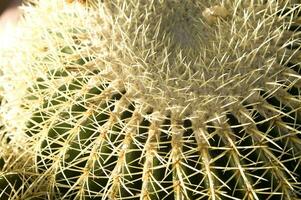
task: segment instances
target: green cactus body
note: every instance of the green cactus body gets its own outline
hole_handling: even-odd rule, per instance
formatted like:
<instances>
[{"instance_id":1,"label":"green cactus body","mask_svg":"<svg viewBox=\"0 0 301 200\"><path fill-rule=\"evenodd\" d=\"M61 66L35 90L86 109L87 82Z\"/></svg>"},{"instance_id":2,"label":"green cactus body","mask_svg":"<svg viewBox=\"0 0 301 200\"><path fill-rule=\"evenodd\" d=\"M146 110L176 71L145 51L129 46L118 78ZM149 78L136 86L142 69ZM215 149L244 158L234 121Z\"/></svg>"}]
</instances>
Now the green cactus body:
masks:
<instances>
[{"instance_id":1,"label":"green cactus body","mask_svg":"<svg viewBox=\"0 0 301 200\"><path fill-rule=\"evenodd\" d=\"M95 1L81 5L78 1L69 4L58 1L36 1L36 7L25 7L25 19L22 27L28 34L15 52L19 59L12 64L23 66L22 81L17 78L13 67L4 67L4 76L11 79L9 83L16 87L22 82L25 86L21 96L12 100L10 84L4 84L4 98L8 102L3 105L3 117L6 131L11 127L17 127L18 132L9 134L12 143L22 140L18 148L26 148L24 155L33 159L34 168L24 168L22 173L26 175L34 173L24 191L24 199L36 192L45 199L139 199L143 200L164 199L207 199L216 200L239 199L248 200L275 199L296 200L301 198L301 141L300 126L301 122L300 103L300 35L299 28L301 5L293 1L257 0L251 1L225 0L197 1L163 0L153 1L131 0ZM13 105L21 110L14 117L19 123L10 123L7 112ZM0 195L3 188L2 177L6 177L5 173L0 178Z\"/></svg>"}]
</instances>

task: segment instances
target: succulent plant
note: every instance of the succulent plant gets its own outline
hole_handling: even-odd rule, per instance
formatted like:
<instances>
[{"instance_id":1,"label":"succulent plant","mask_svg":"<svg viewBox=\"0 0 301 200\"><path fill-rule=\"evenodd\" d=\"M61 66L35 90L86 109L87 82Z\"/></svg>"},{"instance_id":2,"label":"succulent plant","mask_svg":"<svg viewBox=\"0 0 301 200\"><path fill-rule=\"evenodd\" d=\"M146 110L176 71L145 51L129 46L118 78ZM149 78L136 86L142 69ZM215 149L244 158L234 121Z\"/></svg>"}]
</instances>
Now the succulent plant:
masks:
<instances>
[{"instance_id":1,"label":"succulent plant","mask_svg":"<svg viewBox=\"0 0 301 200\"><path fill-rule=\"evenodd\" d=\"M11 182L25 182L20 198L69 199L238 199L258 200L263 199L279 199L296 200L301 198L301 171L300 52L300 17L301 6L298 1L254 0L250 1L230 0L211 0L207 1L189 0L161 0L155 1L133 0L92 1L67 3L59 0L37 1L35 6L24 7L25 17L19 29L23 31L18 44L3 57L3 82L5 103L1 109L5 130L10 140L9 144L20 153L17 158L32 165L27 164L22 167L4 170L0 184L0 196L3 189L3 180L10 181L7 174L15 173ZM15 199L10 193L18 186L11 185L7 198Z\"/></svg>"}]
</instances>

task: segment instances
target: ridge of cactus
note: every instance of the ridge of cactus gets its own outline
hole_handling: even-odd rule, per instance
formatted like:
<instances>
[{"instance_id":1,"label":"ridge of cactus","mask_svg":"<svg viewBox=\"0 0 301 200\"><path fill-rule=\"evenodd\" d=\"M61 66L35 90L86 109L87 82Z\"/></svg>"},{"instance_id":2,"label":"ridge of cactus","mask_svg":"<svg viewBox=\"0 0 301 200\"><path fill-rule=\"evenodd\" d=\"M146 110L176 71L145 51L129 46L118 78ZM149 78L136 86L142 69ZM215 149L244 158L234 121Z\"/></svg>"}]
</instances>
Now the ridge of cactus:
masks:
<instances>
[{"instance_id":1,"label":"ridge of cactus","mask_svg":"<svg viewBox=\"0 0 301 200\"><path fill-rule=\"evenodd\" d=\"M254 0L250 1L230 0L211 0L207 1L189 0L161 0L155 1L133 0L53 1L31 0L23 7L24 15L17 34L18 43L1 54L0 66L3 73L0 80L3 90L3 104L0 109L1 121L0 139L1 143L0 166L0 199L118 199L122 200L131 199L151 200L155 199L266 200L296 200L301 198L301 99L300 50L301 4L293 0Z\"/></svg>"}]
</instances>

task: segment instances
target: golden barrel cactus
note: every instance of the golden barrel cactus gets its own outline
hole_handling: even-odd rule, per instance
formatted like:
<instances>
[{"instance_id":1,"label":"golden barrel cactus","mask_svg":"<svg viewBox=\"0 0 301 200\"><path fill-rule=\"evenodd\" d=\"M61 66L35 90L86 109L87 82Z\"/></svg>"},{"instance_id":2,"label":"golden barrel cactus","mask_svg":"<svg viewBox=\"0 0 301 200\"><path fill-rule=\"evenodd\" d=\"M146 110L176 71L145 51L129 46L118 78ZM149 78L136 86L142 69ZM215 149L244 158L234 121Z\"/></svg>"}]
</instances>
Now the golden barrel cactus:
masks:
<instances>
[{"instance_id":1,"label":"golden barrel cactus","mask_svg":"<svg viewBox=\"0 0 301 200\"><path fill-rule=\"evenodd\" d=\"M11 150L4 150L0 180L0 196L12 199L142 199L175 199L248 200L275 199L296 200L301 198L301 126L300 26L301 4L293 0L253 0L249 1L233 0L118 0L70 1L54 0L48 1L36 0L24 7L24 18L20 25L17 45L2 54L4 59L0 61L3 71L2 80L4 91L1 112L3 127L2 133L10 140L2 143ZM22 189L17 189L19 182L24 182ZM14 159L7 154L14 151ZM16 183L6 185L2 182Z\"/></svg>"}]
</instances>

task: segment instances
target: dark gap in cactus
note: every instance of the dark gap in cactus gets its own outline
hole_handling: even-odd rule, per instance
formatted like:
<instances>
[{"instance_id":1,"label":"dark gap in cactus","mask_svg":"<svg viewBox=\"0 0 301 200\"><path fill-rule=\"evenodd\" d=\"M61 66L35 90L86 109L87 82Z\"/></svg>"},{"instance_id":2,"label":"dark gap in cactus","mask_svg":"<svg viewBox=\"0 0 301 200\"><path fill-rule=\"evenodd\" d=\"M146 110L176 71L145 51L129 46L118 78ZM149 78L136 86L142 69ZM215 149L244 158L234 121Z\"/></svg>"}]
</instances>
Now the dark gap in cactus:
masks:
<instances>
[{"instance_id":1,"label":"dark gap in cactus","mask_svg":"<svg viewBox=\"0 0 301 200\"><path fill-rule=\"evenodd\" d=\"M43 171L50 167L53 161L47 158L59 150L62 146L59 142L64 142L68 136L66 133L71 130L73 126L70 120L73 120L72 116L77 114L78 105L76 105L71 107L71 112L67 110L59 113L59 121L55 124L49 129L47 139L42 142L41 147L41 157L37 156L38 167L39 171ZM71 92L75 90L81 89L83 81L87 82L87 77L86 79L78 78L73 80L70 84L65 84L59 87L58 91L51 99L47 101L43 104L43 108L48 110L49 116L47 120L46 116L42 112L38 113L38 116L33 116L36 124L40 124L38 128L31 127L31 123L27 128L31 133L29 134L36 134L42 130L41 124L43 124L42 122L47 122L49 118L53 115L56 109L51 108L56 105L60 105L68 100L66 96L71 96ZM33 128L34 132L31 131Z\"/></svg>"},{"instance_id":2,"label":"dark gap in cactus","mask_svg":"<svg viewBox=\"0 0 301 200\"><path fill-rule=\"evenodd\" d=\"M82 124L87 126L80 131L78 135L70 145L70 147L65 155L65 159L61 162L61 171L58 171L56 175L56 182L60 185L56 188L58 193L64 196L71 193L76 193L78 189L74 189L74 191L70 191L70 187L75 186L76 182L83 172L82 169L84 169L87 162L86 157L88 156L86 151L88 151L87 143L96 138L97 137L97 133L90 130L91 126L90 124Z\"/></svg>"},{"instance_id":3,"label":"dark gap in cactus","mask_svg":"<svg viewBox=\"0 0 301 200\"><path fill-rule=\"evenodd\" d=\"M263 133L265 133L269 131L270 123L268 121L264 121L267 119L265 117L261 115L257 110L254 114L253 120L255 121L257 129Z\"/></svg>"},{"instance_id":4,"label":"dark gap in cactus","mask_svg":"<svg viewBox=\"0 0 301 200\"><path fill-rule=\"evenodd\" d=\"M69 75L67 71L65 69L61 68L57 68L57 69L50 70L47 72L48 78L49 79L62 79L60 78L65 77Z\"/></svg>"},{"instance_id":5,"label":"dark gap in cactus","mask_svg":"<svg viewBox=\"0 0 301 200\"><path fill-rule=\"evenodd\" d=\"M0 170L3 170L5 163L5 161L3 157L0 157Z\"/></svg>"},{"instance_id":6,"label":"dark gap in cactus","mask_svg":"<svg viewBox=\"0 0 301 200\"><path fill-rule=\"evenodd\" d=\"M267 133L267 135L266 136L272 139L274 143L278 145L279 146L276 146L270 142L267 144L267 141L262 142L257 144L259 145L263 145L267 146L262 148L268 148L271 153L291 172L296 171L292 168L295 167L296 169L296 162L295 164L291 163L296 161L294 160L289 160L286 164L285 160L286 158L290 159L291 157L292 156L288 156L289 150L287 147L288 143L284 140L286 139L285 137L282 141L280 140L274 140L271 138L275 138L283 136L283 135L282 131L277 129L274 124L274 120L267 121L263 123L261 122L266 119L265 118L257 112L256 115L255 121L257 124L258 130L259 130L263 133ZM279 192L279 194L276 194L270 195L269 199L276 200L282 197L280 193L281 191L282 193L281 188L277 188L277 183L278 185L281 180L273 174L278 173L272 171L276 170L280 170L278 169L274 169L270 168L272 169L267 169L267 173L268 179L266 180L269 180L274 183L271 188L275 190L271 192ZM275 165L275 166L279 165L273 160L272 160L264 154L262 149L259 149L259 154L258 154L268 168L269 167ZM286 177L282 177L291 179L287 173L286 173L282 167L278 166L281 170L281 173L284 173ZM272 102L275 103L277 99L273 99ZM279 148L280 146L282 149L281 151ZM300 165L298 168L300 169ZM298 173L294 174L297 175Z\"/></svg>"},{"instance_id":7,"label":"dark gap in cactus","mask_svg":"<svg viewBox=\"0 0 301 200\"><path fill-rule=\"evenodd\" d=\"M49 86L48 85L47 81L45 81L45 80L41 78L37 78L36 82L32 86L27 89L28 95L27 94L26 99L31 100L38 100L40 95L44 92L44 90L48 89ZM38 94L37 95L34 93L38 92Z\"/></svg>"},{"instance_id":8,"label":"dark gap in cactus","mask_svg":"<svg viewBox=\"0 0 301 200\"><path fill-rule=\"evenodd\" d=\"M39 133L42 129L42 127L41 127L44 123L46 121L50 118L49 114L46 113L39 110L36 110L32 115L31 119L27 122L26 127L25 134L30 137L31 137Z\"/></svg>"},{"instance_id":9,"label":"dark gap in cactus","mask_svg":"<svg viewBox=\"0 0 301 200\"><path fill-rule=\"evenodd\" d=\"M172 150L166 145L170 145L170 141L168 139L168 135L164 132L168 130L170 121L168 117L160 127L161 131L157 142L156 138L155 141L150 141L156 143L156 151L159 156L164 160L164 162L156 156L154 156L152 160L153 164L150 169L152 176L149 180L148 184L147 189L148 194L151 199L163 199L167 197L167 193L169 193L169 197L173 196L170 193L173 190L170 188L167 189L170 190L166 193L162 188L166 189L167 186L171 187L170 183L166 178L166 174L168 169L166 164L167 160L166 155ZM149 134L150 128L149 130L150 123L148 120L144 119L142 123L143 125L139 130L139 137L137 138L142 146L140 147L140 151L145 147ZM141 195L140 192L141 192L143 181L142 183L143 168L145 164L146 160L146 154L149 152L144 152L144 154L140 156L139 160L140 160L138 167L141 168L141 172L139 174L139 182L141 179L141 185L135 189L139 189L139 192L137 192L137 195ZM146 113L151 116L152 111L151 109Z\"/></svg>"},{"instance_id":10,"label":"dark gap in cactus","mask_svg":"<svg viewBox=\"0 0 301 200\"><path fill-rule=\"evenodd\" d=\"M48 87L46 84L46 86L42 84L45 84L45 80L42 78L37 78L36 83L36 85L34 85L33 89L37 90L41 90L49 88Z\"/></svg>"},{"instance_id":11,"label":"dark gap in cactus","mask_svg":"<svg viewBox=\"0 0 301 200\"><path fill-rule=\"evenodd\" d=\"M286 65L282 65L289 68L293 70L299 74L301 75L301 67L299 63L286 62L288 63Z\"/></svg>"},{"instance_id":12,"label":"dark gap in cactus","mask_svg":"<svg viewBox=\"0 0 301 200\"><path fill-rule=\"evenodd\" d=\"M155 162L159 164L158 166L153 166L155 167L154 172L156 179L159 183L161 186L160 188L159 186L157 192L154 188L154 191L159 198L157 199L163 199L165 200L174 199L172 176L172 167L171 165L167 165L168 161L168 155L169 155L172 148L171 145L171 137L168 132L171 126L171 120L170 116L166 116L166 118L161 126L162 128L161 134L160 136L159 147L158 152L161 157L164 158L164 164L157 160L157 158ZM161 187L162 187L166 190L164 191ZM154 182L155 186L157 185Z\"/></svg>"},{"instance_id":13,"label":"dark gap in cactus","mask_svg":"<svg viewBox=\"0 0 301 200\"><path fill-rule=\"evenodd\" d=\"M237 181L236 176L237 178L237 174L234 174L235 170L230 169L229 167L233 167L229 165L229 163L231 158L225 149L223 149L227 147L223 141L223 138L217 134L218 130L214 128L214 126L210 121L207 125L207 129L208 133L213 137L208 141L210 142L210 146L211 148L209 152L211 156L212 159L216 159L214 163L211 164L215 167L213 169L216 177L219 177L220 180L215 180L217 181L217 185L222 187L222 191L226 193L226 194L230 196L234 196L237 198L243 198L243 192L241 188L238 188ZM222 196L222 199L228 200L232 199L226 196ZM223 183L225 184L223 187ZM223 156L220 155L225 155Z\"/></svg>"},{"instance_id":14,"label":"dark gap in cactus","mask_svg":"<svg viewBox=\"0 0 301 200\"><path fill-rule=\"evenodd\" d=\"M49 156L52 155L61 148L60 142L64 142L67 138L68 135L66 133L74 127L70 121L77 119L76 115L80 116L80 113L86 111L86 108L84 107L83 100L79 98L76 102L78 102L71 107L71 112L67 110L59 114L63 122L59 122L51 128L48 133L48 139L44 140L41 145L41 157L37 156L38 167L39 171L43 171L47 169L47 168L51 166L52 160L48 159ZM51 100L45 102L43 106L46 109L50 109L55 105L59 105L62 103L67 101L68 98L62 97L62 93L69 93L66 95L70 96L70 91L81 89L83 83L87 82L89 78L75 78L71 84L66 84L61 86L58 90L58 94L55 94ZM49 119L45 119L45 114L41 112L33 115L32 120L37 124L44 124L42 123ZM27 133L29 133L32 135L41 131L41 127L36 128L32 127L32 124L29 124ZM103 87L98 87L102 89L95 91L95 88L92 88L89 92L94 94L101 93ZM50 112L55 112L55 109ZM55 98L59 97L59 99Z\"/></svg>"},{"instance_id":15,"label":"dark gap in cactus","mask_svg":"<svg viewBox=\"0 0 301 200\"><path fill-rule=\"evenodd\" d=\"M88 62L92 61L92 60L96 58L94 57L93 57L89 56L91 57L86 57L80 58L76 60L70 62L71 64L78 65L83 65Z\"/></svg>"},{"instance_id":16,"label":"dark gap in cactus","mask_svg":"<svg viewBox=\"0 0 301 200\"><path fill-rule=\"evenodd\" d=\"M63 53L68 54L73 54L74 53L74 49L76 49L76 47L72 46L73 47L67 46L64 47L60 49L62 50L59 50Z\"/></svg>"},{"instance_id":17,"label":"dark gap in cactus","mask_svg":"<svg viewBox=\"0 0 301 200\"><path fill-rule=\"evenodd\" d=\"M26 134L30 136L31 136L38 133L42 130L42 125L49 120L54 110L50 109L55 105L57 105L68 100L65 97L61 96L61 92L65 93L64 92L75 89L79 89L81 87L75 86L77 87L72 86L62 85L59 89L59 90L58 94L54 94L50 101L45 101L44 105L43 103L43 109L46 111L41 112L41 111L34 113L33 116L27 125L27 129ZM48 134L51 139L50 141L46 140L42 142L41 147L43 149L50 145L50 149L50 150L42 151L42 155L47 157L47 156L52 154L53 153L51 149L55 149L60 147L61 146L54 142L51 142L52 140L56 140L56 138L59 138L62 132L65 133L70 129L71 129L71 125L67 123L58 123L57 125L50 129ZM68 119L69 114L68 113L62 113L61 112L60 117L64 117ZM47 165L51 165L51 161L46 159L48 161L44 161L44 164L47 169ZM40 162L40 156L36 159ZM64 136L62 139L66 139ZM40 171L43 168L39 168ZM46 169L43 166L44 170ZM51 144L47 144L50 142ZM48 111L45 110L47 109Z\"/></svg>"},{"instance_id":18,"label":"dark gap in cactus","mask_svg":"<svg viewBox=\"0 0 301 200\"><path fill-rule=\"evenodd\" d=\"M288 43L285 45L285 49L286 48L290 50L299 50L301 46L300 45L300 41L298 44L298 41L296 41ZM300 32L301 30L301 25L300 27Z\"/></svg>"},{"instance_id":19,"label":"dark gap in cactus","mask_svg":"<svg viewBox=\"0 0 301 200\"><path fill-rule=\"evenodd\" d=\"M227 119L227 123L230 125L233 135L232 134L232 139L234 142L239 154L244 155L240 157L240 161L239 161L241 165L245 169L244 173L249 173L249 171L245 166L253 164L252 163L250 159L249 161L246 155L250 154L252 152L252 148L248 148L253 145L251 137L251 136L246 133L237 119L233 114L227 112L226 116L228 120ZM233 175L236 175L233 179L235 182L234 188L229 185L231 187L233 192L232 191L233 196L237 197L242 198L243 195L245 191L245 185L242 185L243 181L240 179L241 177L237 170L233 170ZM228 163L229 167L237 167L235 163L231 160L231 155L228 155ZM254 178L249 176L248 179L251 183L254 183ZM226 154L231 154L232 149L231 151Z\"/></svg>"},{"instance_id":20,"label":"dark gap in cactus","mask_svg":"<svg viewBox=\"0 0 301 200\"><path fill-rule=\"evenodd\" d=\"M11 138L10 137L6 137L6 142L7 144L11 142ZM4 135L8 134L6 133L5 131Z\"/></svg>"},{"instance_id":21,"label":"dark gap in cactus","mask_svg":"<svg viewBox=\"0 0 301 200\"><path fill-rule=\"evenodd\" d=\"M212 123L210 122L208 123L207 124L206 129L208 133L208 134L212 135L210 134L216 135L214 134L216 130Z\"/></svg>"},{"instance_id":22,"label":"dark gap in cactus","mask_svg":"<svg viewBox=\"0 0 301 200\"><path fill-rule=\"evenodd\" d=\"M49 70L47 73L47 80L45 80L42 78L41 77L37 78L34 84L35 85L33 85L27 89L29 96L26 97L26 99L31 100L36 100L39 98L33 94L36 92L40 93L37 95L40 96L44 89L46 92L49 87L49 79L55 79L67 76L68 74L65 70L61 69L55 69L53 70ZM67 91L67 89L66 85L62 85L58 90L59 91ZM59 93L58 96L60 95ZM47 94L46 95L47 97ZM47 107L47 104L46 105Z\"/></svg>"},{"instance_id":23,"label":"dark gap in cactus","mask_svg":"<svg viewBox=\"0 0 301 200\"><path fill-rule=\"evenodd\" d=\"M118 91L117 93L113 93L111 97L111 100L109 101L111 101L113 106L109 106L111 112L112 110L113 112L115 105L114 103L121 99L121 97L127 92L125 91Z\"/></svg>"},{"instance_id":24,"label":"dark gap in cactus","mask_svg":"<svg viewBox=\"0 0 301 200\"><path fill-rule=\"evenodd\" d=\"M89 80L93 74L82 74L82 76L75 77L72 81L71 84L67 85L70 86L66 89L71 90L78 90L82 89L83 86L86 85Z\"/></svg>"},{"instance_id":25,"label":"dark gap in cactus","mask_svg":"<svg viewBox=\"0 0 301 200\"><path fill-rule=\"evenodd\" d=\"M80 90L82 87L82 81L86 80L82 78L75 78L71 83L62 85L58 88L58 90L52 97L50 101L46 101L43 105L43 108L47 108L52 107L56 105L60 105L62 102L66 102L68 99L67 97L71 96L72 94L76 92L76 90Z\"/></svg>"},{"instance_id":26,"label":"dark gap in cactus","mask_svg":"<svg viewBox=\"0 0 301 200\"><path fill-rule=\"evenodd\" d=\"M261 150L260 146L262 141L256 141L259 140L255 137L257 136L252 137L252 133L246 132L246 130L242 130L246 133L242 135L239 142L236 142L236 147L239 149L237 149L240 153L240 155L244 155L240 160L241 165L244 166L245 170L244 172L249 175L248 178L254 188L261 189L261 185L265 188L269 188L271 183L269 181L261 182L260 182L263 177L267 180L271 180L271 174L266 169L267 166L262 165L267 162L266 158L263 158L260 152ZM230 122L233 125L239 125L238 120L234 117L236 116L232 116ZM257 195L261 198L266 197L266 193L260 193L260 191ZM243 185L242 188L237 190L244 192L246 188ZM239 182L239 178L238 177L237 184L243 184ZM242 140L244 141L242 143L241 140ZM252 147L253 148L248 148L248 147ZM268 192L270 191L265 191Z\"/></svg>"},{"instance_id":27,"label":"dark gap in cactus","mask_svg":"<svg viewBox=\"0 0 301 200\"><path fill-rule=\"evenodd\" d=\"M110 172L114 169L115 164L117 160L117 155L114 155L109 158L113 150L109 143L106 139L99 148L100 149L96 152L98 156L94 162L93 166L90 170L90 174L86 186L85 198L91 200L103 199L102 194L108 182ZM123 126L117 123L112 127L112 133L107 132L108 138L114 145L114 147L118 146L121 142L117 139L121 137L119 133L120 133ZM132 102L122 113L120 119L123 122L128 119L130 119L135 108L134 104Z\"/></svg>"},{"instance_id":28,"label":"dark gap in cactus","mask_svg":"<svg viewBox=\"0 0 301 200\"><path fill-rule=\"evenodd\" d=\"M125 109L122 113L120 119L123 120L128 119L132 117L133 112L135 109L134 103L130 103L128 107L128 108Z\"/></svg>"},{"instance_id":29,"label":"dark gap in cactus","mask_svg":"<svg viewBox=\"0 0 301 200\"><path fill-rule=\"evenodd\" d=\"M285 16L285 14L287 18L294 17L292 18L296 18L300 16L301 16L300 8L297 8L300 6L297 4L292 4L292 6L290 7L286 7L288 8L278 10L276 13L278 16Z\"/></svg>"},{"instance_id":30,"label":"dark gap in cactus","mask_svg":"<svg viewBox=\"0 0 301 200\"><path fill-rule=\"evenodd\" d=\"M242 135L243 129L243 128L237 119L234 115L230 113L226 113L226 116L228 120L227 121L228 124L230 125L233 132L236 136L238 136L239 139L240 135ZM242 142L245 140L241 140Z\"/></svg>"},{"instance_id":31,"label":"dark gap in cactus","mask_svg":"<svg viewBox=\"0 0 301 200\"><path fill-rule=\"evenodd\" d=\"M100 113L91 114L83 123L80 127L80 131L78 135L79 138L76 138L74 142L74 147L71 143L70 147L70 151L69 156L66 160L66 162L72 162L76 159L80 159L76 156L81 155L81 154L86 147L93 141L94 141L99 134L95 132L95 130L94 125L96 122L97 126L101 126L108 120L109 116L106 112L108 111L104 110L109 107L114 107L109 105L104 104L104 106L101 106L103 110L100 111ZM95 135L93 134L98 134L96 135Z\"/></svg>"},{"instance_id":32,"label":"dark gap in cactus","mask_svg":"<svg viewBox=\"0 0 301 200\"><path fill-rule=\"evenodd\" d=\"M267 125L265 128L267 128L263 131L261 132L266 133L266 136L273 140L274 144L270 142L268 142L268 145L270 149L280 149L276 146L277 144L280 148L283 145L281 141L273 139L279 137L279 136L276 129L274 124L274 120L272 119L267 122L266 121ZM289 107L280 102L276 97L270 95L269 92L261 91L262 94L261 94L269 104L274 107L274 109L284 113L289 113L290 110ZM281 156L281 153L276 151L273 151L276 155Z\"/></svg>"},{"instance_id":33,"label":"dark gap in cactus","mask_svg":"<svg viewBox=\"0 0 301 200\"><path fill-rule=\"evenodd\" d=\"M293 139L293 135L297 136L295 140L299 139L300 140L301 139L300 134L296 133L296 134L292 133L292 131L288 130L285 132L276 126L272 129L274 134L273 134L271 138L274 138L286 136L282 139L274 142L277 143L282 149L283 150L279 150L276 146L269 144L270 149L277 149L276 153L277 157L285 166L290 172L295 172L297 173L293 176L296 176L296 178L300 178L301 167L299 163L297 163L301 161L300 157L301 155L300 153L301 149L299 144L297 143L292 142L291 139ZM293 109L288 106L282 104L277 98L273 97L272 96L273 100L271 102L269 97L267 100L269 103L273 103L273 107L274 106L284 113L288 114L283 116L282 115L281 119L286 125L296 129L296 130L300 131L301 121L300 117L298 117L298 111L294 111ZM297 158L295 159L290 159L292 158Z\"/></svg>"},{"instance_id":34,"label":"dark gap in cactus","mask_svg":"<svg viewBox=\"0 0 301 200\"><path fill-rule=\"evenodd\" d=\"M270 181L272 178L271 173L266 173L266 169L264 169L265 165L264 167L265 162L259 158L261 157L260 156L256 146L260 145L253 139L252 135L247 132L241 125L235 116L231 114L227 114L228 119L230 119L228 122L230 125L236 127L234 128L232 127L233 132L237 134L237 138L240 142L237 142L237 146L239 149L241 156L242 154L241 161L247 166L246 169L251 168L251 169L245 171L252 176L249 177L252 179L253 185L254 188L259 190L262 188L271 188L271 184L274 183ZM262 192L264 193L258 192L257 194L259 198L259 199L263 199L267 196L266 195L263 190ZM276 185L272 185L272 189L274 186ZM277 198L279 198L278 195Z\"/></svg>"},{"instance_id":35,"label":"dark gap in cactus","mask_svg":"<svg viewBox=\"0 0 301 200\"><path fill-rule=\"evenodd\" d=\"M281 115L281 120L287 124L285 125L287 125L298 130L300 130L301 129L301 125L300 112L299 110L300 109L296 110L292 107L289 106L291 105L286 105L279 100L275 97L270 96L266 98L266 101L276 109L282 112L283 113L285 113L285 115ZM273 135L273 137L278 137L275 135ZM297 134L297 138L299 135L300 134Z\"/></svg>"},{"instance_id":36,"label":"dark gap in cactus","mask_svg":"<svg viewBox=\"0 0 301 200\"><path fill-rule=\"evenodd\" d=\"M262 174L261 176L257 176L261 178L260 179L257 184L258 189L259 188L272 188L268 190L263 190L261 194L264 194L263 198L265 198L270 197L267 199L272 200L277 200L281 198L281 194L279 193L273 194L273 192L281 192L279 188L277 189L276 189L278 185L277 184L278 180L276 178L272 173L272 169L268 168L271 167L272 161L267 159L264 155L261 145L262 146L266 145L261 141L263 140L258 141L258 139L255 135L254 139L252 139L251 144L254 146L258 146L257 150L253 151L253 153L248 156L248 158L255 162L257 167L261 167L258 172ZM262 123L265 119L257 110L252 117L256 124L257 129L263 133L267 132L269 128L269 122ZM248 109L252 111L254 111L254 109L251 105ZM273 134L275 137L275 130L268 132ZM253 174L252 171L251 174ZM270 192L271 194L268 193Z\"/></svg>"},{"instance_id":37,"label":"dark gap in cactus","mask_svg":"<svg viewBox=\"0 0 301 200\"><path fill-rule=\"evenodd\" d=\"M16 197L18 193L22 193L22 191L26 190L26 188L28 185L29 178L26 178L21 174L14 172L10 172L12 173L8 173L0 175L0 199L7 200L11 199L11 198L14 194Z\"/></svg>"},{"instance_id":38,"label":"dark gap in cactus","mask_svg":"<svg viewBox=\"0 0 301 200\"><path fill-rule=\"evenodd\" d=\"M246 133L242 125L243 124L240 124L238 120L233 114L229 113L226 114L226 115L228 119L228 121L227 121L231 127L232 130L235 135L235 140L237 141L237 145L240 147L249 147L254 145L252 141L252 137ZM247 152L242 154L242 155L246 155L250 152L248 151L253 149L247 148L246 148L242 150Z\"/></svg>"},{"instance_id":39,"label":"dark gap in cactus","mask_svg":"<svg viewBox=\"0 0 301 200\"><path fill-rule=\"evenodd\" d=\"M281 9L276 12L277 15L279 16L283 16L287 15L288 18L291 14L292 16L292 8L284 8L286 9Z\"/></svg>"},{"instance_id":40,"label":"dark gap in cactus","mask_svg":"<svg viewBox=\"0 0 301 200\"><path fill-rule=\"evenodd\" d=\"M53 127L49 129L47 139L43 140L41 144L41 150L37 156L38 172L42 172L48 169L52 166L53 160L52 156L58 151L59 151L62 146L59 142L62 142L67 139L67 135L66 133L73 127L71 124L64 122L57 122L59 123L53 125Z\"/></svg>"},{"instance_id":41,"label":"dark gap in cactus","mask_svg":"<svg viewBox=\"0 0 301 200\"><path fill-rule=\"evenodd\" d=\"M91 99L97 95L101 94L102 91L109 86L109 83L104 83L104 84L97 86L94 87L89 90L85 95L84 99L87 100ZM114 99L116 97L116 99L121 99L120 98L120 97L118 98L118 96L122 95L120 93L119 95L112 98Z\"/></svg>"},{"instance_id":42,"label":"dark gap in cactus","mask_svg":"<svg viewBox=\"0 0 301 200\"><path fill-rule=\"evenodd\" d=\"M48 109L56 105L59 105L63 103L64 102L68 101L69 96L70 97L83 87L83 85L87 83L88 79L89 76L88 76L84 78L78 77L74 79L73 79L71 83L61 85L58 89L58 93L57 91L52 97L50 101L46 101L43 105L43 108L47 108ZM84 99L76 99L80 102L77 104L81 104L83 100Z\"/></svg>"},{"instance_id":43,"label":"dark gap in cactus","mask_svg":"<svg viewBox=\"0 0 301 200\"><path fill-rule=\"evenodd\" d=\"M143 118L142 122L139 125L138 131L136 136L133 138L138 142L132 141L129 147L130 150L127 152L125 158L126 166L124 166L123 175L123 179L125 180L124 184L127 188L128 190L122 187L120 188L121 190L120 198L123 199L129 198L134 199L139 199L139 193L141 190L142 182L143 184L142 179L141 175L142 175L143 166L139 162L142 155L141 147L142 148L144 147L140 145L145 143L147 138L142 136L148 133L150 124L150 121L144 118Z\"/></svg>"},{"instance_id":44,"label":"dark gap in cactus","mask_svg":"<svg viewBox=\"0 0 301 200\"><path fill-rule=\"evenodd\" d=\"M65 159L61 163L62 167L62 171L56 174L56 182L63 187L57 187L58 193L66 195L69 194L76 193L77 189L76 188L74 192L67 188L74 185L82 174L83 173L81 169L84 169L86 165L89 158L90 153L92 146L90 144L94 142L100 133L97 129L97 127L101 126L110 118L110 113L114 110L115 104L123 95L118 93L112 95L110 100L94 110L92 112L86 120L81 124L80 129L78 134L71 143L69 149L67 150ZM98 88L92 88L88 93L88 97L95 92L95 96L103 91Z\"/></svg>"},{"instance_id":45,"label":"dark gap in cactus","mask_svg":"<svg viewBox=\"0 0 301 200\"><path fill-rule=\"evenodd\" d=\"M0 137L0 142L3 140L4 143L9 144L11 140L11 139L8 134L9 132L5 130L5 126L4 124L0 124L0 134L1 132ZM0 98L0 107L1 105L1 96Z\"/></svg>"},{"instance_id":46,"label":"dark gap in cactus","mask_svg":"<svg viewBox=\"0 0 301 200\"><path fill-rule=\"evenodd\" d=\"M188 180L184 180L187 182L187 186L189 185L188 195L190 199L199 199L202 195L198 193L204 186L205 188L204 182L205 181L201 182L204 177L205 176L201 176L201 173L197 173L196 172L197 169L200 172L201 172L202 168L200 160L200 154L198 151L198 147L197 142L195 138L194 132L192 128L192 124L191 120L187 119L185 119L183 123L184 130L185 130L183 134L184 143L183 148L183 152L192 152L187 155L187 161L183 160L187 166L183 165L184 171L186 175L188 178ZM189 166L191 167L186 167Z\"/></svg>"},{"instance_id":47,"label":"dark gap in cactus","mask_svg":"<svg viewBox=\"0 0 301 200\"><path fill-rule=\"evenodd\" d=\"M296 32L301 31L301 25L297 24L291 24L288 28L289 31Z\"/></svg>"},{"instance_id":48,"label":"dark gap in cactus","mask_svg":"<svg viewBox=\"0 0 301 200\"><path fill-rule=\"evenodd\" d=\"M287 92L297 98L298 97L299 97L301 93L299 88L293 86L289 88L288 87Z\"/></svg>"},{"instance_id":49,"label":"dark gap in cactus","mask_svg":"<svg viewBox=\"0 0 301 200\"><path fill-rule=\"evenodd\" d=\"M298 107L297 109L289 106L289 105L282 106L284 105L282 105L280 110L284 113L287 114L282 116L281 115L281 119L286 125L299 131L301 130L301 120L300 115L301 117L300 110ZM296 138L297 136L300 140L301 139L300 134L296 134ZM280 102L279 100L279 105L281 105Z\"/></svg>"}]
</instances>

